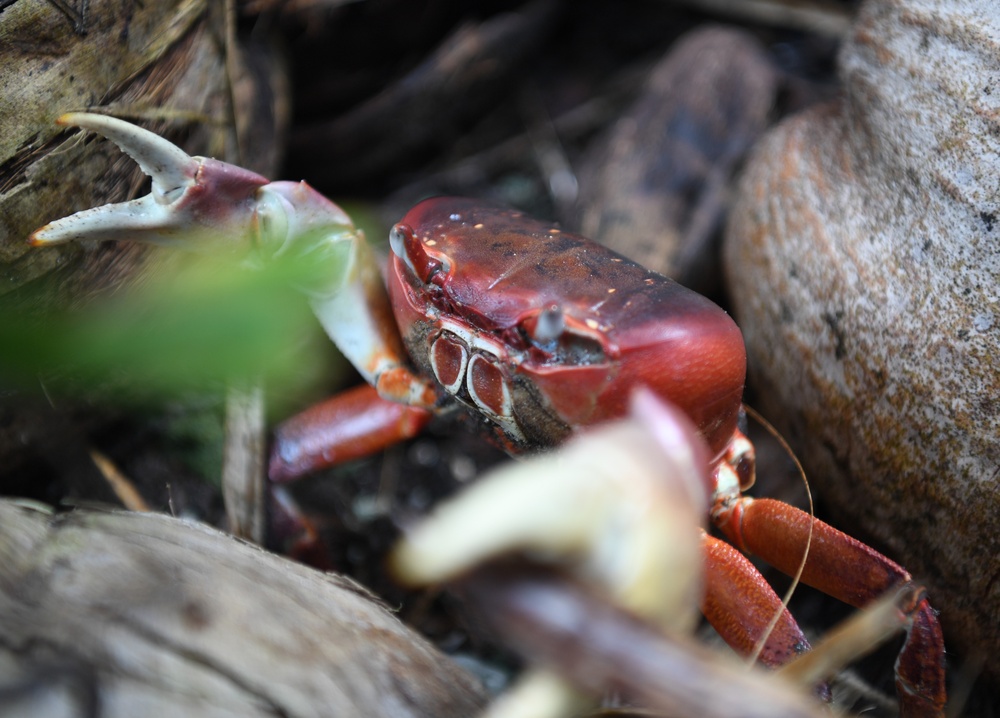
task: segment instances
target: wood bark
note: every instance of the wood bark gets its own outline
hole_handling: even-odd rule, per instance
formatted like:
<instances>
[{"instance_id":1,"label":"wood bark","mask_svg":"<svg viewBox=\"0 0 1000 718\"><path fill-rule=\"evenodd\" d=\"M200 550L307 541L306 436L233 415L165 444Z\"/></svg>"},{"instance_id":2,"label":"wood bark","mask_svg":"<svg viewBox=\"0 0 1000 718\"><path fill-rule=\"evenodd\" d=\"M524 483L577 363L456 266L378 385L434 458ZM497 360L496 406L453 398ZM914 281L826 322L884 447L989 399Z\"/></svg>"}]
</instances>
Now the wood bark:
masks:
<instances>
[{"instance_id":1,"label":"wood bark","mask_svg":"<svg viewBox=\"0 0 1000 718\"><path fill-rule=\"evenodd\" d=\"M95 716L341 716L474 716L485 702L477 681L400 622L365 589L343 577L317 572L232 538L202 524L163 515L82 510L59 515L35 504L0 501L0 713L6 715Z\"/></svg>"}]
</instances>

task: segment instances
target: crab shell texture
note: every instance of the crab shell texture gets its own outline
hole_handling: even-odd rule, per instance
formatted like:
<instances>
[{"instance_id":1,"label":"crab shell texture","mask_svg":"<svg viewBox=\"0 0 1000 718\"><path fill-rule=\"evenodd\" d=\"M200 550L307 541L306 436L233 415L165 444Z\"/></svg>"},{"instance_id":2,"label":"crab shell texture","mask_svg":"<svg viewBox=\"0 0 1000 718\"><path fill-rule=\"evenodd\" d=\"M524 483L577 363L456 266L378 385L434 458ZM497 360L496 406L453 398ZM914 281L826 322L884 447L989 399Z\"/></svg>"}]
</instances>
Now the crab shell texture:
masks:
<instances>
[{"instance_id":1,"label":"crab shell texture","mask_svg":"<svg viewBox=\"0 0 1000 718\"><path fill-rule=\"evenodd\" d=\"M745 351L740 330L724 311L707 299L592 242L511 209L467 199L435 198L415 205L392 231L397 242L387 280L397 322L412 360L460 401L475 407L498 427L501 443L516 451L553 445L574 428L625 415L631 388L643 383L681 408L694 422L716 457L724 451L736 427L745 380Z\"/></svg>"},{"instance_id":2,"label":"crab shell texture","mask_svg":"<svg viewBox=\"0 0 1000 718\"><path fill-rule=\"evenodd\" d=\"M837 102L814 108L783 123L757 147L747 167L729 223L724 254L729 286L745 336L757 401L794 445L813 482L840 521L906 565L929 588L950 642L980 649L995 677L1000 674L1000 348L1000 5L994 0L883 0L864 4L838 60L845 93Z\"/></svg>"}]
</instances>

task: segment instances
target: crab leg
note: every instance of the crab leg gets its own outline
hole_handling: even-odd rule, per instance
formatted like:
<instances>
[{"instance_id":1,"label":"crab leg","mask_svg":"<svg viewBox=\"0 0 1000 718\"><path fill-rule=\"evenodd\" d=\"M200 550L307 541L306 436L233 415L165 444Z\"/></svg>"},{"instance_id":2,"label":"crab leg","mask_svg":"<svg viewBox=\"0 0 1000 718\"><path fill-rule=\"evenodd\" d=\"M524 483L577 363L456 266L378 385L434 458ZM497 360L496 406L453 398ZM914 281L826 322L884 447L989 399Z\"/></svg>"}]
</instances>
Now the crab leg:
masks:
<instances>
[{"instance_id":1,"label":"crab leg","mask_svg":"<svg viewBox=\"0 0 1000 718\"><path fill-rule=\"evenodd\" d=\"M796 573L802 558L802 551L808 540L810 548L802 575L803 582L856 607L863 607L895 587L912 584L912 578L904 569L880 553L801 510L776 500L741 497L718 514L717 525L740 549L758 556L790 576ZM943 716L945 698L943 638L936 614L919 591L906 612L912 621L907 638L896 665L896 682L903 716Z\"/></svg>"},{"instance_id":2,"label":"crab leg","mask_svg":"<svg viewBox=\"0 0 1000 718\"><path fill-rule=\"evenodd\" d=\"M89 209L51 223L31 234L32 245L41 246L76 240L127 240L233 254L251 261L267 261L281 256L307 260L312 271L302 287L329 336L362 376L387 399L427 407L435 405L438 395L432 384L411 373L395 325L378 265L364 238L341 209L303 182L272 182L248 170L212 159L191 156L158 135L116 118L88 113L69 113L59 118L59 124L81 127L107 137L134 159L152 180L151 194L128 202Z\"/></svg>"},{"instance_id":3,"label":"crab leg","mask_svg":"<svg viewBox=\"0 0 1000 718\"><path fill-rule=\"evenodd\" d=\"M377 453L400 441L417 435L432 417L431 413L425 409L383 400L370 385L361 385L316 405L285 421L276 428L269 463L268 476L273 481L289 481L320 469Z\"/></svg>"},{"instance_id":4,"label":"crab leg","mask_svg":"<svg viewBox=\"0 0 1000 718\"><path fill-rule=\"evenodd\" d=\"M780 614L778 622L769 636L759 657L760 662L772 668L782 665L798 655L810 649L810 644L789 612L782 605L781 600L760 573L746 557L732 546L705 533L703 540L706 557L706 589L702 609L705 616L728 645L744 655L749 655L754 651L766 628L776 614Z\"/></svg>"}]
</instances>

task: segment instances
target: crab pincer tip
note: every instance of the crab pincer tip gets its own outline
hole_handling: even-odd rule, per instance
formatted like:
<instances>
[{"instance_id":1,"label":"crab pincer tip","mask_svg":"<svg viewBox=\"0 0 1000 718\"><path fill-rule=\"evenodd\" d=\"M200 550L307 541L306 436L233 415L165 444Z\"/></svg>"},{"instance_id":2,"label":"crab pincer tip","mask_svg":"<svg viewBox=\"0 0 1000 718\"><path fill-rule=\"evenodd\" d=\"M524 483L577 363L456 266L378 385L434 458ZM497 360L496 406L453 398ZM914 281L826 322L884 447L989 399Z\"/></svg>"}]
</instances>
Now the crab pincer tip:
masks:
<instances>
[{"instance_id":1,"label":"crab pincer tip","mask_svg":"<svg viewBox=\"0 0 1000 718\"><path fill-rule=\"evenodd\" d=\"M28 244L32 247L45 247L67 243L76 239L87 239L86 235L80 232L81 226L76 215L51 222L29 234Z\"/></svg>"},{"instance_id":2,"label":"crab pincer tip","mask_svg":"<svg viewBox=\"0 0 1000 718\"><path fill-rule=\"evenodd\" d=\"M194 178L200 163L174 144L153 132L121 119L107 115L83 112L74 112L62 115L57 119L57 124L79 127L96 133L110 140L137 163L145 174L153 180L153 194L159 196L158 202L165 203L194 183Z\"/></svg>"},{"instance_id":3,"label":"crab pincer tip","mask_svg":"<svg viewBox=\"0 0 1000 718\"><path fill-rule=\"evenodd\" d=\"M55 124L63 126L75 126L76 124L75 120L79 115L87 113L73 112L61 114L56 120Z\"/></svg>"}]
</instances>

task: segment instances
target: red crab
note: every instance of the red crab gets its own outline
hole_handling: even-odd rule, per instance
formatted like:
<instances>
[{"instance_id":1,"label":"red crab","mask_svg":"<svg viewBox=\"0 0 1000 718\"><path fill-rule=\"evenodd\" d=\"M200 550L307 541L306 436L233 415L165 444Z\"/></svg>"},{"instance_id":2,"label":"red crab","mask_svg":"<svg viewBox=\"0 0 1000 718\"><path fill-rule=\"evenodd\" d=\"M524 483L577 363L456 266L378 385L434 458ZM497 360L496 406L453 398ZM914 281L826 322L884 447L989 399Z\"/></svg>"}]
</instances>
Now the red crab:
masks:
<instances>
[{"instance_id":1,"label":"red crab","mask_svg":"<svg viewBox=\"0 0 1000 718\"><path fill-rule=\"evenodd\" d=\"M120 120L93 114L70 114L59 121L106 135L137 161L154 182L151 195L130 202L88 210L50 224L31 235L35 245L79 239L120 239L232 249L267 259L287 253L306 254L323 268L315 285L306 288L315 313L334 342L370 384L287 423L277 431L271 478L284 480L320 465L370 452L417 431L434 411L455 401L468 407L511 452L551 446L581 427L624 415L631 390L643 384L682 409L697 427L712 453L712 521L739 550L705 534L707 588L701 609L731 646L749 654L777 611L782 614L759 659L774 667L810 646L776 595L740 551L757 555L786 573L795 574L810 534L811 543L801 580L854 606L863 606L889 589L912 581L905 569L860 542L782 502L741 496L754 480L754 450L737 428L745 374L745 352L741 333L729 316L708 300L588 240L512 210L468 199L438 198L419 203L392 229L387 295L375 257L343 211L303 183L273 182L246 170L214 160L191 157L162 138ZM945 699L943 641L934 609L922 597L911 609L912 625L897 664L897 684L903 716L942 716ZM312 432L318 420L331 428L317 443Z\"/></svg>"}]
</instances>

